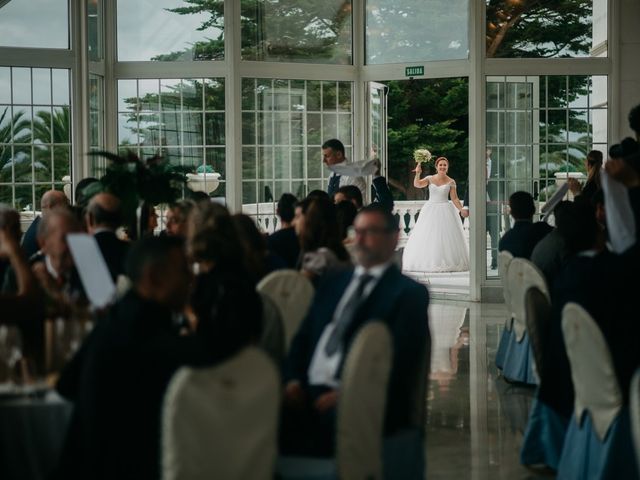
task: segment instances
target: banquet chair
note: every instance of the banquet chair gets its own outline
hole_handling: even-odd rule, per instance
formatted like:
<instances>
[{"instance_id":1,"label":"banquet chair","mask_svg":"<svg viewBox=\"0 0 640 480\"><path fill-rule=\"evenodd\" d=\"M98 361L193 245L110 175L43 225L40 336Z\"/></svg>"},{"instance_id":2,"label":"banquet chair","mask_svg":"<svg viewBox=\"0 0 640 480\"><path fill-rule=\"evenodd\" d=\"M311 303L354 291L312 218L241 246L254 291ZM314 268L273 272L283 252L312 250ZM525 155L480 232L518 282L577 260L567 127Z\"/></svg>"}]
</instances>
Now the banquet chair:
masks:
<instances>
[{"instance_id":1,"label":"banquet chair","mask_svg":"<svg viewBox=\"0 0 640 480\"><path fill-rule=\"evenodd\" d=\"M248 347L222 364L206 368L181 368L172 378L165 396L162 423L162 479L167 480L184 480L208 478L221 478L232 480L272 479L276 460L280 380L275 367L266 354L254 347Z\"/></svg>"},{"instance_id":2,"label":"banquet chair","mask_svg":"<svg viewBox=\"0 0 640 480\"><path fill-rule=\"evenodd\" d=\"M556 470L558 465L568 424L567 419L561 415L539 398L538 389L532 403L520 453L520 462L524 465L543 465ZM549 330L549 322L551 318L551 305L549 296L537 287L530 287L525 294L526 322L527 331L540 384L546 380L543 376L545 357L545 343Z\"/></svg>"},{"instance_id":3,"label":"banquet chair","mask_svg":"<svg viewBox=\"0 0 640 480\"><path fill-rule=\"evenodd\" d=\"M514 257L510 252L503 250L498 253L498 271L502 283L504 300L508 312L507 316L497 350L496 355L495 362L497 369L502 369L504 365L504 358L512 333L513 315L511 305L509 287L507 280L507 274L509 265Z\"/></svg>"},{"instance_id":4,"label":"banquet chair","mask_svg":"<svg viewBox=\"0 0 640 480\"><path fill-rule=\"evenodd\" d=\"M285 340L284 333L284 329L280 310L272 299L267 295L260 293L263 314L262 335L258 345L272 358L276 365L280 365L284 359L284 344Z\"/></svg>"},{"instance_id":5,"label":"banquet chair","mask_svg":"<svg viewBox=\"0 0 640 480\"><path fill-rule=\"evenodd\" d=\"M633 442L635 449L635 458L638 465L640 466L640 368L636 370L631 382L630 393L630 413Z\"/></svg>"},{"instance_id":6,"label":"banquet chair","mask_svg":"<svg viewBox=\"0 0 640 480\"><path fill-rule=\"evenodd\" d=\"M543 275L535 265L528 260L521 258L514 258L509 265L507 275L510 302L514 316L513 325L513 331L505 352L502 374L509 381L532 385L537 385L537 379L534 370L534 362L529 339L526 329L526 319L525 296L528 289L532 287L538 287L543 294L549 297L548 289Z\"/></svg>"},{"instance_id":7,"label":"banquet chair","mask_svg":"<svg viewBox=\"0 0 640 480\"><path fill-rule=\"evenodd\" d=\"M331 479L378 480L383 479L383 430L388 382L392 360L392 339L386 326L382 322L374 321L366 324L357 335L347 355L342 376L336 421L336 458L321 459L314 457L282 456L278 462L278 476L285 480L327 480Z\"/></svg>"},{"instance_id":8,"label":"banquet chair","mask_svg":"<svg viewBox=\"0 0 640 480\"><path fill-rule=\"evenodd\" d=\"M636 461L632 444L629 408L623 405L623 395L617 379L610 351L603 335L598 326L588 313L580 306L574 303L568 303L564 308L562 314L562 327L575 393L574 411L566 435L558 469L558 478L567 479L622 479L631 480L639 478Z\"/></svg>"},{"instance_id":9,"label":"banquet chair","mask_svg":"<svg viewBox=\"0 0 640 480\"><path fill-rule=\"evenodd\" d=\"M262 294L267 296L276 304L280 311L283 323L285 339L284 348L284 354L286 355L292 340L307 313L313 299L314 289L310 281L303 275L297 271L293 270L278 270L268 275L258 283L257 290Z\"/></svg>"}]
</instances>

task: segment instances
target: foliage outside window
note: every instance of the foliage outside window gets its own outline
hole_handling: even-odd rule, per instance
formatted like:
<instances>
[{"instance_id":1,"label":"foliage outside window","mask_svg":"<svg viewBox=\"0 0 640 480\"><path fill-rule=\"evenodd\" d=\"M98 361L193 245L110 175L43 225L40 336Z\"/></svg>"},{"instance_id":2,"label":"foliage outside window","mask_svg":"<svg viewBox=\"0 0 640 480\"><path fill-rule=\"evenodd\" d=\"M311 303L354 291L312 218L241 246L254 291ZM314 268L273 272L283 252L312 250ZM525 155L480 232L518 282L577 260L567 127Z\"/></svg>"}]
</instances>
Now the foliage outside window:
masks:
<instances>
[{"instance_id":1,"label":"foliage outside window","mask_svg":"<svg viewBox=\"0 0 640 480\"><path fill-rule=\"evenodd\" d=\"M70 181L71 169L71 122L69 84L69 71L64 69L0 67L0 202L12 205L19 210L36 210L41 196L45 191L53 188L62 189L64 183Z\"/></svg>"}]
</instances>

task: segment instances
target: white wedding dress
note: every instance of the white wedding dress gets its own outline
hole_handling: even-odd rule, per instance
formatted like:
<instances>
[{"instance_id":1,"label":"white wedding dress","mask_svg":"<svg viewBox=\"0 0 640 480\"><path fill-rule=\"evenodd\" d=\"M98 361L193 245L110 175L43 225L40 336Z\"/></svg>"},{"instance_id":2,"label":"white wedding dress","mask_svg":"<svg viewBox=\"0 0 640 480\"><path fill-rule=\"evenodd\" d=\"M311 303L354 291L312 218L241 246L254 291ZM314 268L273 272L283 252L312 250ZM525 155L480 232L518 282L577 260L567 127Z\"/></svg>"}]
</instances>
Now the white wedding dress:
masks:
<instances>
[{"instance_id":1,"label":"white wedding dress","mask_svg":"<svg viewBox=\"0 0 640 480\"><path fill-rule=\"evenodd\" d=\"M457 209L449 200L449 194L452 183L437 186L430 182L428 186L429 190L429 199L422 208L417 221L410 234L403 253L403 270L409 272L456 272L469 270L469 258L468 249L463 234L462 223Z\"/></svg>"}]
</instances>

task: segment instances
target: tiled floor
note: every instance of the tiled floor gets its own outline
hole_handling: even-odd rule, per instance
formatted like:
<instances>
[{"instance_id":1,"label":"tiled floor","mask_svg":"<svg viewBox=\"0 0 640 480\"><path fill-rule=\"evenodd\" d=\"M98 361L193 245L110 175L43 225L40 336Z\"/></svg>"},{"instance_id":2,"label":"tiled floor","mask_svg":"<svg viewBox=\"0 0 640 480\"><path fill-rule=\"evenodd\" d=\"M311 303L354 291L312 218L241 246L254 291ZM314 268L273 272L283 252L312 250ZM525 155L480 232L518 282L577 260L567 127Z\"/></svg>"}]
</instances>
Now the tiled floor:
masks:
<instances>
[{"instance_id":1,"label":"tiled floor","mask_svg":"<svg viewBox=\"0 0 640 480\"><path fill-rule=\"evenodd\" d=\"M494 364L495 352L506 313L504 305L455 302L434 302L429 311L432 345L431 377L428 390L427 434L427 479L524 479L553 478L543 472L532 471L518 464L519 450L534 390L510 385L499 377Z\"/></svg>"}]
</instances>

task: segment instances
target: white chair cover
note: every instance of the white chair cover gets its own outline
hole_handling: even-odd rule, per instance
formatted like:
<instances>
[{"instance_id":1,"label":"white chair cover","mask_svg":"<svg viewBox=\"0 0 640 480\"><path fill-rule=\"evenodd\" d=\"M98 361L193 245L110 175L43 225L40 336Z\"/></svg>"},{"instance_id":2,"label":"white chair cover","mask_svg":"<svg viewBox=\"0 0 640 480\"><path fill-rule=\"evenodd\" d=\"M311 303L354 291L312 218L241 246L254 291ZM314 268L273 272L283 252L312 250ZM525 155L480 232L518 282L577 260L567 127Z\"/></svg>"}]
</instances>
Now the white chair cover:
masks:
<instances>
[{"instance_id":1,"label":"white chair cover","mask_svg":"<svg viewBox=\"0 0 640 480\"><path fill-rule=\"evenodd\" d=\"M267 352L277 365L280 365L284 357L284 329L282 320L280 310L270 297L265 294L259 293L262 300L263 314L263 329L260 341L260 345L265 352Z\"/></svg>"},{"instance_id":2,"label":"white chair cover","mask_svg":"<svg viewBox=\"0 0 640 480\"><path fill-rule=\"evenodd\" d=\"M598 326L588 313L580 306L574 303L568 303L564 308L562 314L562 327L575 393L575 412L577 423L581 421L584 410L588 410L593 422L594 429L599 439L603 440L611 424L620 411L623 403L622 394L616 376L610 352L605 340Z\"/></svg>"},{"instance_id":3,"label":"white chair cover","mask_svg":"<svg viewBox=\"0 0 640 480\"><path fill-rule=\"evenodd\" d=\"M526 317L525 296L528 289L532 287L536 287L549 299L550 297L545 278L538 268L531 261L521 258L514 258L509 265L507 276L507 280L511 304L514 316L514 321L513 328L516 335L516 340L520 343L526 331Z\"/></svg>"},{"instance_id":4,"label":"white chair cover","mask_svg":"<svg viewBox=\"0 0 640 480\"><path fill-rule=\"evenodd\" d=\"M507 280L508 269L510 264L514 257L509 251L503 250L498 253L498 271L503 287L503 294L508 313L508 317L505 324L506 330L511 330L512 325L511 321L513 317L513 309L511 305L511 301L508 281Z\"/></svg>"},{"instance_id":5,"label":"white chair cover","mask_svg":"<svg viewBox=\"0 0 640 480\"><path fill-rule=\"evenodd\" d=\"M257 290L261 293L270 297L280 310L284 327L285 339L285 353L287 352L293 337L296 333L310 306L314 293L314 289L310 281L300 273L294 270L278 270L268 275L257 284Z\"/></svg>"},{"instance_id":6,"label":"white chair cover","mask_svg":"<svg viewBox=\"0 0 640 480\"><path fill-rule=\"evenodd\" d=\"M251 347L245 349L233 358L218 366L203 369L181 368L174 376L168 388L164 403L162 441L162 478L166 480L181 479L222 478L232 480L273 479L277 448L277 430L279 403L279 377L272 361L259 349Z\"/></svg>"},{"instance_id":7,"label":"white chair cover","mask_svg":"<svg viewBox=\"0 0 640 480\"><path fill-rule=\"evenodd\" d=\"M340 478L351 479L382 479L383 474L382 455L384 417L388 382L392 360L392 341L386 326L380 322L372 322L364 326L355 339L347 356L343 373L337 413L337 463Z\"/></svg>"}]
</instances>

